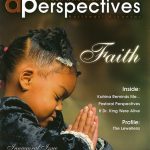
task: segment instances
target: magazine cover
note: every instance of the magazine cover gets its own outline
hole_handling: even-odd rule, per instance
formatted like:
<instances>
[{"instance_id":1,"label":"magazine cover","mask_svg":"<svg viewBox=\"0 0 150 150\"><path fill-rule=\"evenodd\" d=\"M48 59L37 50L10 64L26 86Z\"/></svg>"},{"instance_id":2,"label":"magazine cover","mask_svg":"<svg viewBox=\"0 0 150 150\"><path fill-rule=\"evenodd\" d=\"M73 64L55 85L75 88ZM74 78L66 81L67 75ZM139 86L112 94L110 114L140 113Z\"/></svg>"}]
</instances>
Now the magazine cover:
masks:
<instances>
[{"instance_id":1,"label":"magazine cover","mask_svg":"<svg viewBox=\"0 0 150 150\"><path fill-rule=\"evenodd\" d=\"M0 0L0 150L149 150L149 129L150 123L149 82L149 54L150 43L149 1L131 0L69 0L65 1L61 0Z\"/></svg>"}]
</instances>

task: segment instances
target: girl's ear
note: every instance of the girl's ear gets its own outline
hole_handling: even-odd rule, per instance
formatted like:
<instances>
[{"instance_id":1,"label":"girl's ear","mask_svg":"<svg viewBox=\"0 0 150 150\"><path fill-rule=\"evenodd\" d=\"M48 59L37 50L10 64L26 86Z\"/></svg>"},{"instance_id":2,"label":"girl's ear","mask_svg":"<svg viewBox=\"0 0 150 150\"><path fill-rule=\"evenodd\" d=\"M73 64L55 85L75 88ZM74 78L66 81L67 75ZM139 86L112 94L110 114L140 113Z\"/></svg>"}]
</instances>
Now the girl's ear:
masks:
<instances>
[{"instance_id":1,"label":"girl's ear","mask_svg":"<svg viewBox=\"0 0 150 150\"><path fill-rule=\"evenodd\" d=\"M25 68L27 69L23 70L24 71L20 73L19 79L19 83L21 87L22 90L24 91L28 91L30 88L33 76L33 72L34 73L32 68Z\"/></svg>"}]
</instances>

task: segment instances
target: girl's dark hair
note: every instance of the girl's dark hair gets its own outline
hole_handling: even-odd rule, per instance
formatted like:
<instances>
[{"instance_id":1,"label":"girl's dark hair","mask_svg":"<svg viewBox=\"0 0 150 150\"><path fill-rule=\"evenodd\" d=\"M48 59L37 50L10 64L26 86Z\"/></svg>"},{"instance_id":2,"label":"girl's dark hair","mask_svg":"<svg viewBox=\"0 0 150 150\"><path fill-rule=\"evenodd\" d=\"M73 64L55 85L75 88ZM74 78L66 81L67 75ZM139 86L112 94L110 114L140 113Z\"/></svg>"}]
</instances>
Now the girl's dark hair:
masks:
<instances>
[{"instance_id":1,"label":"girl's dark hair","mask_svg":"<svg viewBox=\"0 0 150 150\"><path fill-rule=\"evenodd\" d=\"M27 35L19 37L12 42L9 47L7 51L3 50L6 48L2 45L0 45L0 78L4 80L4 81L7 80L8 75L13 71L18 63L24 58L32 57L32 59L35 59L38 64L42 66L42 65L49 64L57 57L61 57L65 59L69 59L72 63L74 68L77 75L77 76L81 73L77 71L76 62L76 61L72 53L72 48L66 34L64 30L59 28L53 28L55 29L39 30L33 30L29 31Z\"/></svg>"}]
</instances>

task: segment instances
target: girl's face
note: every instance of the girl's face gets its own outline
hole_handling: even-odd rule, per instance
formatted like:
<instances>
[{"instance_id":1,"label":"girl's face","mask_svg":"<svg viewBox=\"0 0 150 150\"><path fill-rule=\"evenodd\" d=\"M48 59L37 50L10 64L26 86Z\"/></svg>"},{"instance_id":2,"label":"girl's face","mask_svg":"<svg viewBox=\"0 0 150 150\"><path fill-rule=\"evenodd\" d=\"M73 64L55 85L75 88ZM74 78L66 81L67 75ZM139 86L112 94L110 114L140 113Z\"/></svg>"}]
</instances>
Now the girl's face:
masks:
<instances>
[{"instance_id":1,"label":"girl's face","mask_svg":"<svg viewBox=\"0 0 150 150\"><path fill-rule=\"evenodd\" d=\"M37 117L41 126L45 127L47 126L49 122L53 121L53 120L56 116L56 110L61 111L63 106L62 101L66 98L71 94L75 87L77 78L74 72L66 66L62 67L59 63L55 63L54 65L53 63L53 68L59 68L55 70L51 68L52 71L44 78L44 77L35 72L32 77L31 82L30 88L25 92L23 93L22 97L25 102L29 105ZM50 68L45 69L48 71L49 69Z\"/></svg>"}]
</instances>

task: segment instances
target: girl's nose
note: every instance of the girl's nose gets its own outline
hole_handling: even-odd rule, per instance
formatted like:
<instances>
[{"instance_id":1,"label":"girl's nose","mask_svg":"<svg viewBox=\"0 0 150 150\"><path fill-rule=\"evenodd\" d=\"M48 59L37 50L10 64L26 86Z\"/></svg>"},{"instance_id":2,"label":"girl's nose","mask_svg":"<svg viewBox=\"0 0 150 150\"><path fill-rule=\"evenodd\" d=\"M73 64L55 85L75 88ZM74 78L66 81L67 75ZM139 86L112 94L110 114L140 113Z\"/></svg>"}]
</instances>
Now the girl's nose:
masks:
<instances>
[{"instance_id":1,"label":"girl's nose","mask_svg":"<svg viewBox=\"0 0 150 150\"><path fill-rule=\"evenodd\" d=\"M62 111L63 106L62 101L63 100L59 100L56 107L56 110L61 111Z\"/></svg>"}]
</instances>

